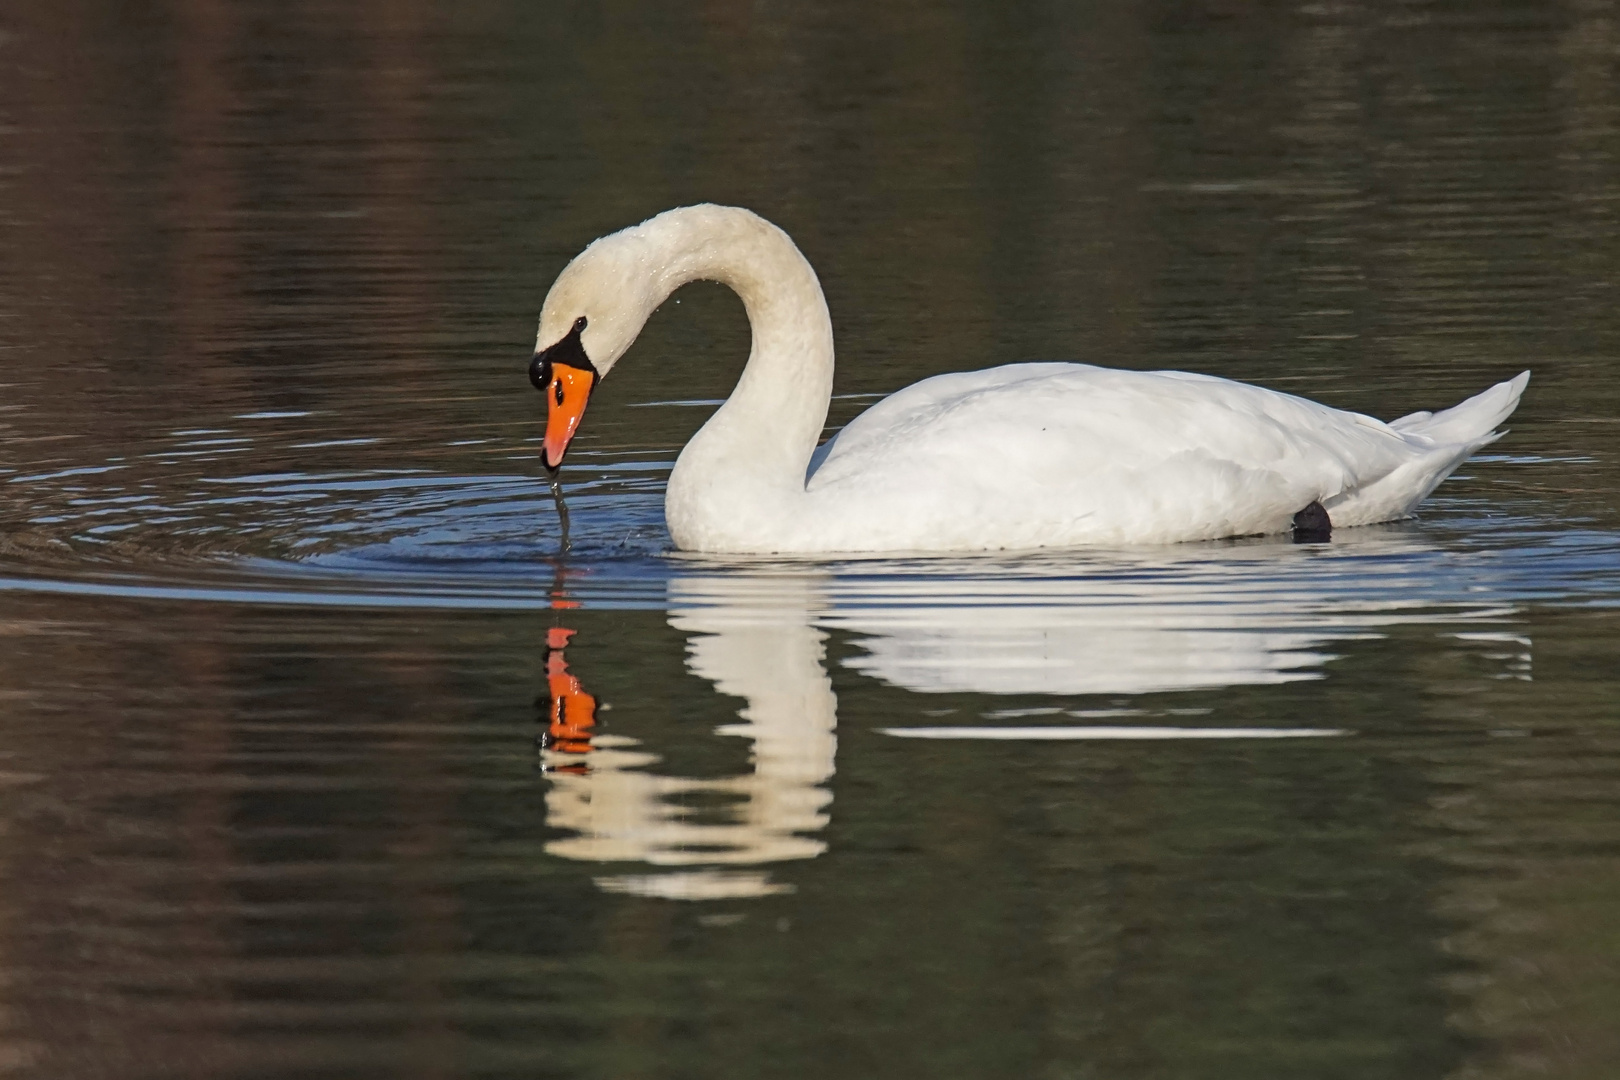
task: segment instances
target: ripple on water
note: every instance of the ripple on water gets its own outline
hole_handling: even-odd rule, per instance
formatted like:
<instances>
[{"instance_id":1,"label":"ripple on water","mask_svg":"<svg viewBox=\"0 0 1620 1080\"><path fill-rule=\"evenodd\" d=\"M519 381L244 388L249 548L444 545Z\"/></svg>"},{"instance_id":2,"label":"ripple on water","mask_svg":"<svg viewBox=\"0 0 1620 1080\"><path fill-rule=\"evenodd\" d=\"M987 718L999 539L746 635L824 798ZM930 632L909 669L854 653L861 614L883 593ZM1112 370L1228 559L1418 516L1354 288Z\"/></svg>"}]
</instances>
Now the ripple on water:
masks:
<instances>
[{"instance_id":1,"label":"ripple on water","mask_svg":"<svg viewBox=\"0 0 1620 1080\"><path fill-rule=\"evenodd\" d=\"M556 506L546 480L531 473L452 474L412 468L226 473L217 456L186 485L126 461L31 471L5 478L12 524L0 541L7 588L253 602L522 608L548 605L561 592L587 605L663 607L693 577L735 570L748 581L737 593L767 603L773 582L813 578L823 583L822 609L936 610L944 606L1099 608L1108 604L1236 612L1251 595L1277 610L1292 605L1303 619L1324 606L1477 608L1527 602L1611 604L1620 578L1614 533L1546 516L1539 506L1436 496L1418 522L1338 532L1330 545L1296 547L1273 537L1117 551L996 553L959 557L848 557L816 560L718 559L672 554L662 519L662 492L671 460L589 452L574 459L564 477L571 528L566 555ZM187 446L230 429L198 428L172 433Z\"/></svg>"}]
</instances>

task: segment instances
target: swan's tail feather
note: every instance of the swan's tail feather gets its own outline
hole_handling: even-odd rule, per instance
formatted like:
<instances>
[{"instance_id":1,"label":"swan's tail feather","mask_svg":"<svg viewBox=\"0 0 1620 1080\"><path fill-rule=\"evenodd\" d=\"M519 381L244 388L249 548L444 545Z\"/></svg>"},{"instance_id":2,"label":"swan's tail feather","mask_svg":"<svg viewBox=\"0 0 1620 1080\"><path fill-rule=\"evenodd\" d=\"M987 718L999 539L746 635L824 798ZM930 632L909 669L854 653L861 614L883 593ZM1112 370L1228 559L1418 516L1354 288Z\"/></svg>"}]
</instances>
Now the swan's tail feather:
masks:
<instances>
[{"instance_id":1,"label":"swan's tail feather","mask_svg":"<svg viewBox=\"0 0 1620 1080\"><path fill-rule=\"evenodd\" d=\"M1438 413L1416 412L1392 422L1389 427L1407 438L1415 453L1410 461L1385 475L1323 503L1335 527L1394 520L1408 515L1471 454L1501 436L1494 428L1513 413L1531 376L1527 370L1513 379L1498 384L1452 408Z\"/></svg>"},{"instance_id":2,"label":"swan's tail feather","mask_svg":"<svg viewBox=\"0 0 1620 1080\"><path fill-rule=\"evenodd\" d=\"M1402 434L1417 435L1442 445L1482 444L1491 439L1494 429L1514 412L1530 378L1530 371L1524 371L1513 379L1499 383L1451 408L1437 413L1417 412L1391 422L1389 426Z\"/></svg>"}]
</instances>

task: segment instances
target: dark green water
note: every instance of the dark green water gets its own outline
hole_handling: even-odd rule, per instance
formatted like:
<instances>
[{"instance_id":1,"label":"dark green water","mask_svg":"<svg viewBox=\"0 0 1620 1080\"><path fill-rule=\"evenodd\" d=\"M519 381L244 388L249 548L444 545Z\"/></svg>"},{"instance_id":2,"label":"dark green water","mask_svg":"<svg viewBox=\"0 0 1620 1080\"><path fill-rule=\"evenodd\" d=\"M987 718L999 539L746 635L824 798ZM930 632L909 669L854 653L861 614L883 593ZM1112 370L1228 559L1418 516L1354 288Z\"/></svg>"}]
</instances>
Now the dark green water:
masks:
<instances>
[{"instance_id":1,"label":"dark green water","mask_svg":"<svg viewBox=\"0 0 1620 1080\"><path fill-rule=\"evenodd\" d=\"M1620 163L1620 17L1612 3L608 4L87 0L0 10L0 1071L30 1077L1113 1077L1608 1078L1620 1062ZM1510 433L1439 489L1416 522L1338 533L1328 546L1261 541L965 559L719 562L671 555L660 500L673 455L735 381L748 347L740 303L715 285L684 289L597 394L566 471L574 546L565 554L537 455L541 405L524 377L540 302L556 271L592 237L698 199L749 205L791 232L821 274L839 339L834 427L876 397L934 373L1034 358L1193 369L1262 383L1384 417L1448 404L1527 367L1536 373Z\"/></svg>"}]
</instances>

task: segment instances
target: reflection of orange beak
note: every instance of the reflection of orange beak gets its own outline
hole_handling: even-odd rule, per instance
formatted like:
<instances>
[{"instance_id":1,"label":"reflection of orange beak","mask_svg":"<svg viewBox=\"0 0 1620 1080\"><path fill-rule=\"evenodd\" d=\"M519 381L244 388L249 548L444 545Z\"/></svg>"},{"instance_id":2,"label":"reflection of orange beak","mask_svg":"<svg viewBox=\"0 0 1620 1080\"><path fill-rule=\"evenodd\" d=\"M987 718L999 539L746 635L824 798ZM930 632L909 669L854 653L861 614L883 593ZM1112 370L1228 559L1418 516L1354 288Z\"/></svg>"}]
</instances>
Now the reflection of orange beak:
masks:
<instances>
[{"instance_id":1,"label":"reflection of orange beak","mask_svg":"<svg viewBox=\"0 0 1620 1080\"><path fill-rule=\"evenodd\" d=\"M555 363L550 366L551 381L543 390L548 406L548 417L543 445L543 464L550 470L558 470L582 418L597 377L595 372L560 363Z\"/></svg>"},{"instance_id":2,"label":"reflection of orange beak","mask_svg":"<svg viewBox=\"0 0 1620 1080\"><path fill-rule=\"evenodd\" d=\"M548 654L546 663L549 697L548 726L542 741L544 748L560 753L582 755L590 752L592 732L596 724L597 698L585 691L578 679L569 673L563 650L575 631L565 628L552 628L547 635Z\"/></svg>"}]
</instances>

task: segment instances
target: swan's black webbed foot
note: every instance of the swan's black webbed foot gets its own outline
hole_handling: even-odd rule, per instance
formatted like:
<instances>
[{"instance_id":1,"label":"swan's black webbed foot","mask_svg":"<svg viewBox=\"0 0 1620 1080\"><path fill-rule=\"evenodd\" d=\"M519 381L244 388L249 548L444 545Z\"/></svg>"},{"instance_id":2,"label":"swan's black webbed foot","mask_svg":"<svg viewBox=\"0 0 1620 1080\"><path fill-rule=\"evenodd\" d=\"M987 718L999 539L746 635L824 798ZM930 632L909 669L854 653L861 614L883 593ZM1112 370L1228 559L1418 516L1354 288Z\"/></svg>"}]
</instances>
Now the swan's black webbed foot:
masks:
<instances>
[{"instance_id":1,"label":"swan's black webbed foot","mask_svg":"<svg viewBox=\"0 0 1620 1080\"><path fill-rule=\"evenodd\" d=\"M1328 513L1318 501L1313 501L1304 508L1295 514L1292 523L1292 538L1295 543L1325 542L1331 540L1332 524Z\"/></svg>"}]
</instances>

